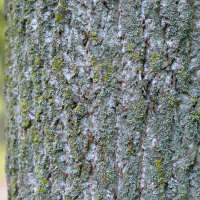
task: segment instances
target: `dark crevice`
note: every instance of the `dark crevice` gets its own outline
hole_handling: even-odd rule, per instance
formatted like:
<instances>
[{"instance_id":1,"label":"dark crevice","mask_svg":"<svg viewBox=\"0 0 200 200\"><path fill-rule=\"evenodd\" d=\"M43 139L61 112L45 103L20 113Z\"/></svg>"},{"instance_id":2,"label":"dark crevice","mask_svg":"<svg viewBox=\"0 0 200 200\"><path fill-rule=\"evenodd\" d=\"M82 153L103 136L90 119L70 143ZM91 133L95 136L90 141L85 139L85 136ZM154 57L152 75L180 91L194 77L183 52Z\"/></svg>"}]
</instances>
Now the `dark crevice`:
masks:
<instances>
[{"instance_id":1,"label":"dark crevice","mask_svg":"<svg viewBox=\"0 0 200 200\"><path fill-rule=\"evenodd\" d=\"M77 102L74 101L73 104L73 108L76 108L77 106Z\"/></svg>"},{"instance_id":2,"label":"dark crevice","mask_svg":"<svg viewBox=\"0 0 200 200\"><path fill-rule=\"evenodd\" d=\"M25 18L22 22L22 29L23 33L22 36L25 37L26 33L26 20Z\"/></svg>"},{"instance_id":3,"label":"dark crevice","mask_svg":"<svg viewBox=\"0 0 200 200\"><path fill-rule=\"evenodd\" d=\"M179 87L177 77L175 80L175 89L180 96L181 92L181 91Z\"/></svg>"},{"instance_id":4,"label":"dark crevice","mask_svg":"<svg viewBox=\"0 0 200 200\"><path fill-rule=\"evenodd\" d=\"M89 37L88 33L85 31L84 30L83 34L85 37L83 41L83 45L85 48L88 42L89 38Z\"/></svg>"},{"instance_id":5,"label":"dark crevice","mask_svg":"<svg viewBox=\"0 0 200 200\"><path fill-rule=\"evenodd\" d=\"M145 84L145 75L144 71L145 69L145 65L147 61L146 56L147 56L148 38L144 38L145 34L145 19L143 19L141 23L141 24L143 31L143 37L145 45L144 46L144 53L142 61L142 66L143 66L141 74L141 78L143 83L142 94L145 100L149 100L150 91L149 90L149 82L146 82ZM147 106L144 119L144 125L145 125L143 133L141 135L140 143L141 153L142 151L141 161L140 166L141 164L141 170L142 168L139 179L139 184L141 184L142 179L143 167L142 162L143 164L144 149L142 147L143 143L144 145L144 140L146 136L147 122L148 115L149 109L149 102L147 102ZM143 188L140 188L139 191L139 199L142 199L142 194ZM141 11L142 9L142 3L141 5Z\"/></svg>"},{"instance_id":6,"label":"dark crevice","mask_svg":"<svg viewBox=\"0 0 200 200\"><path fill-rule=\"evenodd\" d=\"M102 2L105 7L109 10L111 9L109 8L108 5L106 1L104 1Z\"/></svg>"},{"instance_id":7,"label":"dark crevice","mask_svg":"<svg viewBox=\"0 0 200 200\"><path fill-rule=\"evenodd\" d=\"M53 11L49 11L52 13L50 15L53 20L55 17L55 13Z\"/></svg>"},{"instance_id":8,"label":"dark crevice","mask_svg":"<svg viewBox=\"0 0 200 200\"><path fill-rule=\"evenodd\" d=\"M93 85L93 78L89 78L91 85L92 87Z\"/></svg>"}]
</instances>

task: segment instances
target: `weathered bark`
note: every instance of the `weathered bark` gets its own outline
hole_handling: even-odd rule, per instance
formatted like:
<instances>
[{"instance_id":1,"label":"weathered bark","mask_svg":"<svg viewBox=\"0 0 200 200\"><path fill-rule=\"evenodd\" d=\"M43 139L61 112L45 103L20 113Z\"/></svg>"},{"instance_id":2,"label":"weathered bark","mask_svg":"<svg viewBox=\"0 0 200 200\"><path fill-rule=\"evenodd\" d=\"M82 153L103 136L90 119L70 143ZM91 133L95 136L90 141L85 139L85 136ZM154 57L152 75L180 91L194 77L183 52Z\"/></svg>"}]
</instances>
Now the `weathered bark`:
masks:
<instances>
[{"instance_id":1,"label":"weathered bark","mask_svg":"<svg viewBox=\"0 0 200 200\"><path fill-rule=\"evenodd\" d=\"M162 199L175 200L200 199L200 123L200 17L200 0L59 0L5 0L5 12L7 23L7 28L5 34L5 68L6 130L7 151L6 166L9 199L48 199L92 200L97 199L140 200L155 200Z\"/></svg>"}]
</instances>

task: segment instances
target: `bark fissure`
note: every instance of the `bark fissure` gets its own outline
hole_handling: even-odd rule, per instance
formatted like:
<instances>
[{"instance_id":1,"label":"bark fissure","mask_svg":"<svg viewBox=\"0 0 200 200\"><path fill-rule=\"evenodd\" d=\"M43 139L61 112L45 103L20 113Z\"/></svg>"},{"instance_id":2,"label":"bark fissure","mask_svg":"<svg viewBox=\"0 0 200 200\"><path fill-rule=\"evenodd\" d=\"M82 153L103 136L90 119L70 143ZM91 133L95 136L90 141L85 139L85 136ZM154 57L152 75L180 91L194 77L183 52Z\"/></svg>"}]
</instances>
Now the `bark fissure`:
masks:
<instances>
[{"instance_id":1,"label":"bark fissure","mask_svg":"<svg viewBox=\"0 0 200 200\"><path fill-rule=\"evenodd\" d=\"M117 176L116 187L114 194L115 194L114 199L117 199L118 194L120 190L120 185L121 185L120 181L121 177L120 169L118 165L119 159L118 151L119 145L119 121L118 108L118 104L122 102L118 102L117 101L115 110L116 120L116 133L117 137L116 139L115 156L115 167ZM120 61L121 66L123 66L123 53L124 55L123 48L125 47L123 47L121 31L121 0L119 0L118 3L118 8L117 13L118 11L118 16L117 37L118 37L120 42L119 42L121 46L121 50Z\"/></svg>"}]
</instances>

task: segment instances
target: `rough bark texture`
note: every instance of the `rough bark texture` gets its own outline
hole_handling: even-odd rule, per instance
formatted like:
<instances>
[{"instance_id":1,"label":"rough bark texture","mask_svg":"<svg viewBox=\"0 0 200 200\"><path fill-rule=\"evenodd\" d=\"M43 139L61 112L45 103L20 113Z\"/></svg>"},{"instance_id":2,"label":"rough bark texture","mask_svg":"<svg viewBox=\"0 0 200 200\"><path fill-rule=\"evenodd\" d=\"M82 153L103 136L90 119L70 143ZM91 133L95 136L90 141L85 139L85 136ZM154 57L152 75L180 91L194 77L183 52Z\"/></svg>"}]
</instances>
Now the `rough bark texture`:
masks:
<instances>
[{"instance_id":1,"label":"rough bark texture","mask_svg":"<svg viewBox=\"0 0 200 200\"><path fill-rule=\"evenodd\" d=\"M161 199L174 200L200 200L200 194L200 52L200 0L194 0L12 0L5 0L5 14L7 22L7 28L5 34L5 68L6 130L7 151L6 162L6 169L9 199L58 200L93 200L97 199L114 200L157 200Z\"/></svg>"}]
</instances>

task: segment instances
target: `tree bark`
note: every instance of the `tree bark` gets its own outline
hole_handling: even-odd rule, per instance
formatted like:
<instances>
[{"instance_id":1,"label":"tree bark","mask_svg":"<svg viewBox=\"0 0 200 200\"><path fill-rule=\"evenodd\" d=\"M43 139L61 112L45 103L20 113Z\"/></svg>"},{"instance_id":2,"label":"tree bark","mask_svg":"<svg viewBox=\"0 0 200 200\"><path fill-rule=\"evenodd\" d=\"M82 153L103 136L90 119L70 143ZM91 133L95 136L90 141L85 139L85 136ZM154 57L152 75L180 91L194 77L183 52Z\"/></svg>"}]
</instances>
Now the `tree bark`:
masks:
<instances>
[{"instance_id":1,"label":"tree bark","mask_svg":"<svg viewBox=\"0 0 200 200\"><path fill-rule=\"evenodd\" d=\"M194 0L25 0L6 0L4 10L7 22L7 27L5 33L5 78L4 82L6 106L6 139L7 145L6 168L8 187L8 199L59 200L93 200L97 199L108 200L157 200L161 199L174 200L200 200L200 61L200 0Z\"/></svg>"}]
</instances>

